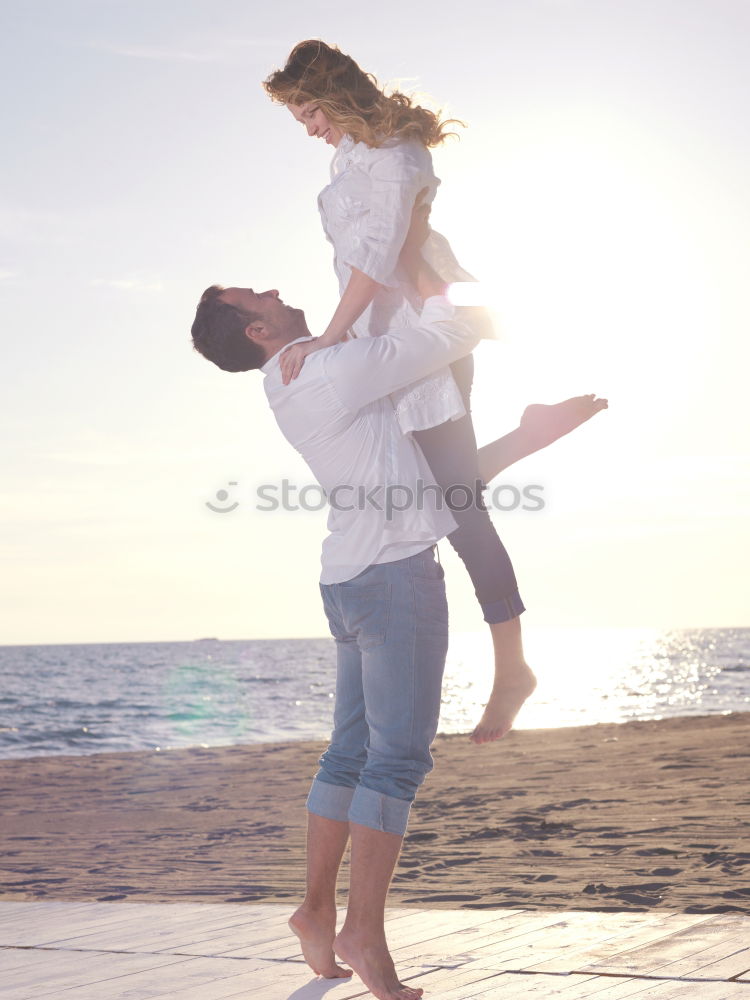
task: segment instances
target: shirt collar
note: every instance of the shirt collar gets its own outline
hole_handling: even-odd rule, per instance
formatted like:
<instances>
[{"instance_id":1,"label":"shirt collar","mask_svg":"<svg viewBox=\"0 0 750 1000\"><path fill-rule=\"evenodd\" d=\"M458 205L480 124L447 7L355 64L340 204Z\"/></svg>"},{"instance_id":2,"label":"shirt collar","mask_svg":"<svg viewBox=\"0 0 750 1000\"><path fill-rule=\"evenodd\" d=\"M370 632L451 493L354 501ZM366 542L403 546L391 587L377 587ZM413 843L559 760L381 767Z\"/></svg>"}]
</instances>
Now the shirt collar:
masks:
<instances>
[{"instance_id":1,"label":"shirt collar","mask_svg":"<svg viewBox=\"0 0 750 1000\"><path fill-rule=\"evenodd\" d=\"M305 335L294 340L285 345L261 366L261 371L265 374L269 374L272 369L279 363L278 360L281 354L285 350L293 344L310 339L310 335Z\"/></svg>"}]
</instances>

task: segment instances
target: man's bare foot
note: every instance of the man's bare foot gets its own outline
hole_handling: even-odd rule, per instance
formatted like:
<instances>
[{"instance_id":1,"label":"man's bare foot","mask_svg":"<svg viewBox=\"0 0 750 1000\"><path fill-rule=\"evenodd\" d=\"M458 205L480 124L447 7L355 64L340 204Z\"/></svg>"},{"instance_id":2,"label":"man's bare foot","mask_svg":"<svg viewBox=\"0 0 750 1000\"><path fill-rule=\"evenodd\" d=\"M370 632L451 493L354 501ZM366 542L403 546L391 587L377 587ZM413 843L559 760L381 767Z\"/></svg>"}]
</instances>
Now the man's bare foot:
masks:
<instances>
[{"instance_id":1,"label":"man's bare foot","mask_svg":"<svg viewBox=\"0 0 750 1000\"><path fill-rule=\"evenodd\" d=\"M396 974L395 967L384 937L380 939L364 939L360 934L347 930L345 926L335 939L333 947L336 955L353 968L364 984L378 1000L418 1000L424 993L423 988L413 988L401 983Z\"/></svg>"},{"instance_id":2,"label":"man's bare foot","mask_svg":"<svg viewBox=\"0 0 750 1000\"><path fill-rule=\"evenodd\" d=\"M325 913L307 909L303 903L288 921L290 929L299 937L304 958L315 974L328 978L345 978L352 976L352 971L343 968L336 963L333 945L335 936L336 914L335 909Z\"/></svg>"},{"instance_id":3,"label":"man's bare foot","mask_svg":"<svg viewBox=\"0 0 750 1000\"><path fill-rule=\"evenodd\" d=\"M544 447L571 431L600 411L608 407L608 399L597 399L593 393L571 398L552 405L542 404L532 404L526 407L520 421L521 428L532 433L538 447Z\"/></svg>"},{"instance_id":4,"label":"man's bare foot","mask_svg":"<svg viewBox=\"0 0 750 1000\"><path fill-rule=\"evenodd\" d=\"M469 737L472 742L479 744L493 741L502 738L511 730L513 722L523 704L536 688L537 684L536 677L526 663L511 671L497 672L490 698L481 719Z\"/></svg>"}]
</instances>

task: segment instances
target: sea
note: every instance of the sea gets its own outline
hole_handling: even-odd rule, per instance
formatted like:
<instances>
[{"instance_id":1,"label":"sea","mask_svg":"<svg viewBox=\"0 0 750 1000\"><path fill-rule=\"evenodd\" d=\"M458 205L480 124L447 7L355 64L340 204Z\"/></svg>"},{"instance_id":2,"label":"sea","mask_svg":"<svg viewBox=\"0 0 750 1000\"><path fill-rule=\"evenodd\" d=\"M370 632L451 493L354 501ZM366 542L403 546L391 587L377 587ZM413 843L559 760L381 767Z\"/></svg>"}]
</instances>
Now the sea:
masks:
<instances>
[{"instance_id":1,"label":"sea","mask_svg":"<svg viewBox=\"0 0 750 1000\"><path fill-rule=\"evenodd\" d=\"M50 755L84 755L103 752L157 750L328 738L335 693L335 644L328 638L281 640L229 640L202 638L193 641L171 642L0 646L0 758L8 759ZM517 719L516 728L545 728L750 711L750 628L690 629L587 628L530 626L523 637L527 659L540 680L538 688ZM439 733L468 733L478 720L492 683L491 650L488 633L454 633L446 665Z\"/></svg>"}]
</instances>

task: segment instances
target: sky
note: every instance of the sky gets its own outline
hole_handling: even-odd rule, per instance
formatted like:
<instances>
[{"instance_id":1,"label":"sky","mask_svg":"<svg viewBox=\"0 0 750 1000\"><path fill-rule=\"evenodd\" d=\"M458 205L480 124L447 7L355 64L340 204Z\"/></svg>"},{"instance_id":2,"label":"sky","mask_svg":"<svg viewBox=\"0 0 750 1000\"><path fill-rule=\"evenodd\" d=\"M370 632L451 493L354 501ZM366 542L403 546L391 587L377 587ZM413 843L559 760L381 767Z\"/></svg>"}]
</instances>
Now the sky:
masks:
<instances>
[{"instance_id":1,"label":"sky","mask_svg":"<svg viewBox=\"0 0 750 1000\"><path fill-rule=\"evenodd\" d=\"M322 332L337 303L337 284L315 204L332 154L268 99L259 84L303 38L318 37L338 45L386 85L398 85L466 123L459 137L433 152L440 186L431 224L450 239L458 257L491 291L502 339L478 347L473 407L480 444L514 428L525 405L590 392L609 398L610 408L570 436L503 473L495 522L515 564L530 624L679 628L748 625L748 437L750 174L750 7L742 0L511 0L363 5L324 2L257 4L234 0L3 0L0 38L3 117L0 206L0 293L2 433L0 643L100 642L325 635L317 583L326 512L258 511L258 487L312 484L312 476L275 427L257 373L224 374L192 351L188 331L200 293L211 283L279 289L285 301L304 308L312 333ZM442 543L453 629L483 628L468 578L447 544ZM531 511L513 501L532 485L545 502Z\"/></svg>"}]
</instances>

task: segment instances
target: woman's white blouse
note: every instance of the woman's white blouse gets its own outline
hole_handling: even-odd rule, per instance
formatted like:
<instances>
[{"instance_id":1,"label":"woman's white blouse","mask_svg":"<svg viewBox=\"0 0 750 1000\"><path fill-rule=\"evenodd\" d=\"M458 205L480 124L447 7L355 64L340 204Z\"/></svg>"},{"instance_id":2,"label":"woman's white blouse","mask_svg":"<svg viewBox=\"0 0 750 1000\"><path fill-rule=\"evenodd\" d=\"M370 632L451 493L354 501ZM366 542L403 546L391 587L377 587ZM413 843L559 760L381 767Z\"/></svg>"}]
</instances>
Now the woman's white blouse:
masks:
<instances>
[{"instance_id":1,"label":"woman's white blouse","mask_svg":"<svg viewBox=\"0 0 750 1000\"><path fill-rule=\"evenodd\" d=\"M325 234L334 249L334 265L342 295L355 267L384 286L353 326L356 337L379 336L391 329L418 326L421 303L400 272L398 258L407 233L416 196L422 189L427 188L426 200L431 202L440 182L435 176L429 151L417 140L390 140L377 149L344 135L332 160L330 184L319 194L318 205ZM392 395L399 423L403 432L427 428L464 415L465 411L461 396L448 367ZM422 252L445 281L471 279L457 264L445 239L433 231Z\"/></svg>"}]
</instances>

